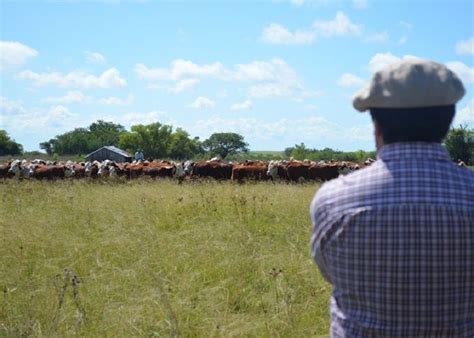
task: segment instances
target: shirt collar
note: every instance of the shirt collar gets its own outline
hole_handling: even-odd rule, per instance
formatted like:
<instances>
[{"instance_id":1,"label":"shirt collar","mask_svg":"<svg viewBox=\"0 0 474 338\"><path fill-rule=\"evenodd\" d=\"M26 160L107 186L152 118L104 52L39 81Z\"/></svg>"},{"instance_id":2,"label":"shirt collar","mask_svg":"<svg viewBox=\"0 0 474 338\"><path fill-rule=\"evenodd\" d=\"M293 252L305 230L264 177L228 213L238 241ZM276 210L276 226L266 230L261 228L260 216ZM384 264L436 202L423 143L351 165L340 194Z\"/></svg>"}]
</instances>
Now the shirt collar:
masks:
<instances>
[{"instance_id":1,"label":"shirt collar","mask_svg":"<svg viewBox=\"0 0 474 338\"><path fill-rule=\"evenodd\" d=\"M393 143L385 145L378 151L377 158L383 160L383 161L399 159L428 159L446 160L451 161L450 157L446 149L439 143L417 142L401 142L399 143Z\"/></svg>"}]
</instances>

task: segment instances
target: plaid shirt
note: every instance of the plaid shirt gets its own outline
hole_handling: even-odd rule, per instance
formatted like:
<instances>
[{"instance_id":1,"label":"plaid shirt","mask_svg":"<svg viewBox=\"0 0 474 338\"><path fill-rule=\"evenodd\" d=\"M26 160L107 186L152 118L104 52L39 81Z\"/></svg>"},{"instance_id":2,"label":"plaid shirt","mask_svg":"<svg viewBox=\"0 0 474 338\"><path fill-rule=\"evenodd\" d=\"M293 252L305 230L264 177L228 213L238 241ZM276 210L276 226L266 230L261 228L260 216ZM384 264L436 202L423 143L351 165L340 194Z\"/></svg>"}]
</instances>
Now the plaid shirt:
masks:
<instances>
[{"instance_id":1,"label":"plaid shirt","mask_svg":"<svg viewBox=\"0 0 474 338\"><path fill-rule=\"evenodd\" d=\"M311 216L314 227L311 243L313 257L323 275L333 286L331 301L331 337L474 337L474 171L453 164L446 151L439 143L391 143L381 148L378 154L378 160L369 167L331 181L323 185L317 193L311 205Z\"/></svg>"}]
</instances>

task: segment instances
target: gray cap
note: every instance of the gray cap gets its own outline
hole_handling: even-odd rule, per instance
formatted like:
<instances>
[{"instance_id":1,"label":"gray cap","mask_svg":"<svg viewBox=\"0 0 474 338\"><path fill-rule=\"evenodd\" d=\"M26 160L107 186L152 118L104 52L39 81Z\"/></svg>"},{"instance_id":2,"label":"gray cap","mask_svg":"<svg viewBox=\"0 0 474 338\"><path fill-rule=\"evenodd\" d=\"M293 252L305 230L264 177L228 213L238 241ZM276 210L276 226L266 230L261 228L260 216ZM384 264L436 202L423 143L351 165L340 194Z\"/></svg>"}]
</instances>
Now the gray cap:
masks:
<instances>
[{"instance_id":1,"label":"gray cap","mask_svg":"<svg viewBox=\"0 0 474 338\"><path fill-rule=\"evenodd\" d=\"M395 63L375 73L367 86L359 91L353 98L353 107L362 113L372 108L414 108L455 105L464 95L465 91L464 86L456 74L443 65L432 61L417 59L411 59L401 62Z\"/></svg>"}]
</instances>

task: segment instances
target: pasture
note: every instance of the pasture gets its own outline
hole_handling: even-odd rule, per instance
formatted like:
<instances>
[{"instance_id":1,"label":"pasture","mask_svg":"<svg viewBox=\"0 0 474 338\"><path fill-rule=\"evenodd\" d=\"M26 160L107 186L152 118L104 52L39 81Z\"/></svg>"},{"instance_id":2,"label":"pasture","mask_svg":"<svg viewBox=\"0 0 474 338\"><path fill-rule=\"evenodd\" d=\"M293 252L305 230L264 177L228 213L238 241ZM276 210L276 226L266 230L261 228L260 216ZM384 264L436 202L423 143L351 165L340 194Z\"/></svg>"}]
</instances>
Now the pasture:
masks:
<instances>
[{"instance_id":1,"label":"pasture","mask_svg":"<svg viewBox=\"0 0 474 338\"><path fill-rule=\"evenodd\" d=\"M318 184L274 184L266 182L239 185L228 182L186 182L180 185L172 180L139 180L122 182L65 180L52 182L7 180L0 182L0 285L2 292L0 303L0 336L187 336L326 336L329 329L329 315L328 302L331 289L322 279L310 257L309 242L311 229L308 208Z\"/></svg>"}]
</instances>

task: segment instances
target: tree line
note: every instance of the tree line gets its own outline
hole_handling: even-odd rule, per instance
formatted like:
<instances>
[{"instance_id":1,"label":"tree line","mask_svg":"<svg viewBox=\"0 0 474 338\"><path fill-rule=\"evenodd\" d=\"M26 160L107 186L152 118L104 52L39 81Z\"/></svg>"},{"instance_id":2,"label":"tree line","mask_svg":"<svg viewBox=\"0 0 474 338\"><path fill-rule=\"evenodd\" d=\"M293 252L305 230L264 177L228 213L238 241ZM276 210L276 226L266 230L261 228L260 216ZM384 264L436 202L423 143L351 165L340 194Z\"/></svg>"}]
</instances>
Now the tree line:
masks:
<instances>
[{"instance_id":1,"label":"tree line","mask_svg":"<svg viewBox=\"0 0 474 338\"><path fill-rule=\"evenodd\" d=\"M79 156L84 156L103 146L114 145L133 154L138 149L142 150L146 158L159 159L173 159L178 160L208 158L212 156L218 156L223 159L262 159L266 160L294 158L300 160L307 159L316 161L333 159L335 160L360 162L377 156L375 152L362 151L344 152L329 148L319 149L309 148L303 143L286 148L282 153L249 153L248 145L245 141L243 136L236 133L215 133L202 142L198 137L193 137L185 130L157 122L146 125L140 124L132 126L129 132L120 124L98 120L86 128L77 128L40 143L39 147L50 156L66 156L70 155ZM474 165L474 129L462 126L450 130L444 143L453 160L462 160L467 164ZM5 130L0 130L0 156L10 155L11 156L23 154L23 146L11 139Z\"/></svg>"}]
</instances>

